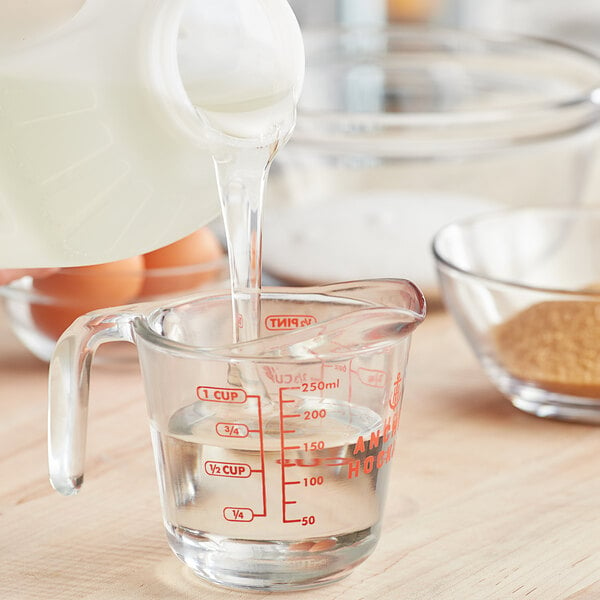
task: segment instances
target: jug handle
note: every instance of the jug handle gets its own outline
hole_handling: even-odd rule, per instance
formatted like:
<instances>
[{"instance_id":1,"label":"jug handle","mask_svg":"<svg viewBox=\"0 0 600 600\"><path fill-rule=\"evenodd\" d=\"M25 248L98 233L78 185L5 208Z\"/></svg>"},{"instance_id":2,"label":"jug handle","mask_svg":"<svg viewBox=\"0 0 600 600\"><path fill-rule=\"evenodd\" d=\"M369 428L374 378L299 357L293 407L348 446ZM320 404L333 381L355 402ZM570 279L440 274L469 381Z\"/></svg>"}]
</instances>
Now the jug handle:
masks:
<instances>
[{"instance_id":1,"label":"jug handle","mask_svg":"<svg viewBox=\"0 0 600 600\"><path fill-rule=\"evenodd\" d=\"M95 311L77 318L58 340L50 362L49 371L48 450L48 461L50 481L54 489L64 495L76 494L83 483L83 476L86 441L90 370L94 354L100 345L107 342L121 341L134 342L131 324L138 311L117 309L107 311Z\"/></svg>"}]
</instances>

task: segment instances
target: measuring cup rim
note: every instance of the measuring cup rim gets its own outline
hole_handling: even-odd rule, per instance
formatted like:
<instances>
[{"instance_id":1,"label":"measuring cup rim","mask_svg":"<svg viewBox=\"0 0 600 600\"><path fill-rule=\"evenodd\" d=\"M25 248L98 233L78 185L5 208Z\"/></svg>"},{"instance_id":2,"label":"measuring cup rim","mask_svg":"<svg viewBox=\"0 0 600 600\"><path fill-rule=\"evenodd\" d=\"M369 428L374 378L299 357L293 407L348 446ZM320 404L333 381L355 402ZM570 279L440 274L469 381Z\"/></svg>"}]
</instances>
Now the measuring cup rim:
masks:
<instances>
[{"instance_id":1,"label":"measuring cup rim","mask_svg":"<svg viewBox=\"0 0 600 600\"><path fill-rule=\"evenodd\" d=\"M137 335L149 343L177 355L208 358L212 360L235 361L241 362L263 360L274 363L279 362L312 362L325 359L338 360L346 360L363 352L381 351L384 346L391 346L399 342L396 338L364 349L319 353L309 356L299 357L288 354L276 355L252 352L244 353L240 351L255 344L257 340L241 343L216 346L197 346L174 340L159 333L153 328L151 322L160 314L184 305L204 300L229 298L232 293L228 290L213 290L178 299L167 304L158 305L154 303L136 313L132 321L133 327ZM423 321L426 315L426 301L423 293L417 285L407 279L373 279L330 284L324 286L302 287L266 287L261 289L261 296L266 299L293 295L298 297L315 295L326 296L351 303L364 304L366 310L392 311L399 316L399 322L404 323L402 337L410 334L415 327ZM396 306L380 302L349 296L359 290L372 291L387 289L392 293L394 289L407 295L407 306ZM314 327L324 326L336 319L329 319L301 328L279 332L261 337L260 341L284 336L288 339L298 336Z\"/></svg>"}]
</instances>

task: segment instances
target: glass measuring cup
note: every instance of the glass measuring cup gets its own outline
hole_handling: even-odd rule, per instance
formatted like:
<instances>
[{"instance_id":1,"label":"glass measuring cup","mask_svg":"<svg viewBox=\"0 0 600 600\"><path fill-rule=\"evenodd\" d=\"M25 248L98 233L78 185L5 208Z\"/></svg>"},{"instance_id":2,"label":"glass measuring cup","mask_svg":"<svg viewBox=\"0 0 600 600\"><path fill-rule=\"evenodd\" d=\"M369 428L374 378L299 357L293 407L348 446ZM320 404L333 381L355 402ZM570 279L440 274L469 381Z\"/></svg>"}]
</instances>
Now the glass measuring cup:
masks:
<instances>
[{"instance_id":1,"label":"glass measuring cup","mask_svg":"<svg viewBox=\"0 0 600 600\"><path fill-rule=\"evenodd\" d=\"M423 293L409 281L387 279L294 289L263 289L259 339L235 345L231 343L231 301L229 292L210 292L164 305L144 304L93 312L75 321L58 342L50 367L49 462L52 485L62 494L76 493L83 480L89 374L94 352L101 343L124 340L136 344L144 381L164 519L169 543L175 554L204 579L230 587L268 590L308 588L340 579L372 552L379 537L385 493L394 452L411 333L426 315Z\"/></svg>"}]
</instances>

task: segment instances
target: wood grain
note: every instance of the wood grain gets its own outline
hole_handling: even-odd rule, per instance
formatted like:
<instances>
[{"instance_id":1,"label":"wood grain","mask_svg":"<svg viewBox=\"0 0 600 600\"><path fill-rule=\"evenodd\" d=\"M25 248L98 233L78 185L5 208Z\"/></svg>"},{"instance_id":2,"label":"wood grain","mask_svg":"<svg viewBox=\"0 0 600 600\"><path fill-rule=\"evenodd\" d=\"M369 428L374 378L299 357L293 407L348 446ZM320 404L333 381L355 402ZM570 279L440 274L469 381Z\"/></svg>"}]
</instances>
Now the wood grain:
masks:
<instances>
[{"instance_id":1,"label":"wood grain","mask_svg":"<svg viewBox=\"0 0 600 600\"><path fill-rule=\"evenodd\" d=\"M341 583L309 592L276 596L320 600L594 600L600 597L600 430L589 426L540 420L518 412L490 386L448 315L438 311L415 333L383 537L373 556ZM134 357L118 367L98 367L93 372L86 482L79 496L64 499L50 489L46 473L46 366L27 354L1 324L0 370L0 597L9 600L84 600L274 598L268 594L247 594L214 588L199 581L169 551L163 531L141 383Z\"/></svg>"}]
</instances>

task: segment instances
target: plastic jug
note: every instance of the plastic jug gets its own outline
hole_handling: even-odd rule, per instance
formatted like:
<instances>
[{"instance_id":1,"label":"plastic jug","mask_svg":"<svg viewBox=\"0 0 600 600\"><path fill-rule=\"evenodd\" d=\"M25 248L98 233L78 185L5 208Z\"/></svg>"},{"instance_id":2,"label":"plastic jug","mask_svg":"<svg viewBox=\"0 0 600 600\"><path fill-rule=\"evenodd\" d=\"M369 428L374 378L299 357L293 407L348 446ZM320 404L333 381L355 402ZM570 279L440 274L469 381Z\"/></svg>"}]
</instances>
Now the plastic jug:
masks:
<instances>
[{"instance_id":1,"label":"plastic jug","mask_svg":"<svg viewBox=\"0 0 600 600\"><path fill-rule=\"evenodd\" d=\"M0 267L48 267L105 262L144 252L174 241L216 217L219 207L211 154L217 144L274 144L281 130L291 129L303 73L302 37L293 13L285 0L57 0L49 4L28 0L2 0L0 14Z\"/></svg>"}]
</instances>

